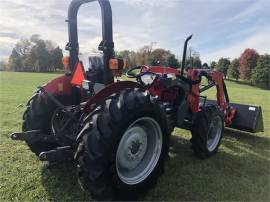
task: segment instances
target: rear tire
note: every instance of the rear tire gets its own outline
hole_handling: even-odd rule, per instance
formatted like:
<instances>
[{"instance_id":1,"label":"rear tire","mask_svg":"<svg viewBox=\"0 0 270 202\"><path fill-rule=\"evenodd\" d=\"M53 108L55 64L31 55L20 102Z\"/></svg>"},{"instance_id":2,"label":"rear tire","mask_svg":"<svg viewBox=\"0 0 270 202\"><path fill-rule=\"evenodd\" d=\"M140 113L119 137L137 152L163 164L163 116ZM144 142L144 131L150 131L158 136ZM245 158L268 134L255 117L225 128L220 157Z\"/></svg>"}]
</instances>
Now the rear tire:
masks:
<instances>
[{"instance_id":1,"label":"rear tire","mask_svg":"<svg viewBox=\"0 0 270 202\"><path fill-rule=\"evenodd\" d=\"M37 91L27 103L27 107L23 115L23 118L22 131L36 130L40 130L44 132L45 133L50 133L51 118L56 107L55 106L50 100L46 99L44 95L41 91ZM26 142L32 152L35 153L38 157L41 152L48 151L58 146L60 146L55 142L56 143L36 142L32 143L30 142Z\"/></svg>"},{"instance_id":2,"label":"rear tire","mask_svg":"<svg viewBox=\"0 0 270 202\"><path fill-rule=\"evenodd\" d=\"M150 96L139 90L131 90L129 91L124 91L114 96L107 99L96 112L85 120L84 127L81 132L81 140L76 153L75 157L78 161L77 167L79 182L83 189L90 191L93 197L100 200L122 199L132 199L145 192L157 182L158 176L162 173L165 160L168 154L170 132L170 127L164 111L158 103L151 100ZM134 126L137 121L150 120L149 127L153 122L153 127L160 131L160 139L162 139L162 144L160 150L160 154L156 156L156 163L146 164L153 168L143 177L131 182L126 179L131 179L126 176L123 179L123 172L119 170L119 152L125 151L125 147L128 143L128 138L132 138L136 136L126 136L127 131L131 133L139 127L148 127L141 122ZM151 150L146 150L139 160L139 163L135 165L131 161L124 158L120 162L121 166L127 161L131 162L129 169L126 173L133 173L136 179L136 169L142 176L144 170L140 173L139 167L143 166L142 162L147 162L146 152L151 153ZM153 141L148 145L155 145L153 136L154 137L157 131L153 131L152 133L147 135L148 141ZM143 128L137 130L137 136L140 136L140 131ZM139 144L139 152L142 144ZM142 145L142 150L146 149Z\"/></svg>"},{"instance_id":3,"label":"rear tire","mask_svg":"<svg viewBox=\"0 0 270 202\"><path fill-rule=\"evenodd\" d=\"M206 106L197 114L193 124L191 132L192 132L192 137L191 141L192 145L192 148L194 152L198 157L203 159L209 157L213 155L217 152L221 142L222 136L223 138L224 122L223 113L215 106Z\"/></svg>"}]
</instances>

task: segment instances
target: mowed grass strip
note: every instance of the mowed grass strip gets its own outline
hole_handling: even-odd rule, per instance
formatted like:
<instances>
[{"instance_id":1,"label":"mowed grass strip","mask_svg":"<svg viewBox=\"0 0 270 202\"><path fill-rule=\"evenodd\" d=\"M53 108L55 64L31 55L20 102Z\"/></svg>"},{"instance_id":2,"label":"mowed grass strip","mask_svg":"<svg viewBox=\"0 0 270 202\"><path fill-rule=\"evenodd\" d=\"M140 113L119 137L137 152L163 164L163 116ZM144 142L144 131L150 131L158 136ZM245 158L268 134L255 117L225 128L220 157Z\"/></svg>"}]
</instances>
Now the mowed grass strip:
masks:
<instances>
[{"instance_id":1,"label":"mowed grass strip","mask_svg":"<svg viewBox=\"0 0 270 202\"><path fill-rule=\"evenodd\" d=\"M157 186L153 189L144 197L140 200L170 200L193 201L270 201L270 128L270 91L264 90L251 86L230 82L226 82L230 97L232 102L256 105L261 105L263 110L265 132L256 134L243 133L238 131L230 130L226 130L224 136L219 152L211 158L206 160L200 160L195 157L191 149L189 140L191 136L189 131L179 129L175 129L170 154L171 159L167 162L165 172L159 179ZM57 74L22 73L4 72L0 72L0 194L0 201L35 201L39 200L44 201L50 200L57 201L80 201L91 200L89 194L81 191L77 183L76 175L74 166L65 164L50 168L47 168L46 163L40 162L35 155L31 153L27 146L22 142L12 141L9 136L10 133L21 130L22 116L27 101L31 96L37 87L58 76ZM213 98L215 91L211 89L208 96Z\"/></svg>"}]
</instances>

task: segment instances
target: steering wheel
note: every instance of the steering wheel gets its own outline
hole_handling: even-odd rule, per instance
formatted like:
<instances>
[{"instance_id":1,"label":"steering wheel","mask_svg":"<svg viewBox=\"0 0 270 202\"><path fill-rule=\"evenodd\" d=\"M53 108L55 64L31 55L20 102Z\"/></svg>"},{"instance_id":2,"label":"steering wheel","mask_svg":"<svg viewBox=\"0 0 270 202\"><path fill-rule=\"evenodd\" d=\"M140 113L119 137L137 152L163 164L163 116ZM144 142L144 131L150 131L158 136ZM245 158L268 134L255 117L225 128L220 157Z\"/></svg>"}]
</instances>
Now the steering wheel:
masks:
<instances>
[{"instance_id":1,"label":"steering wheel","mask_svg":"<svg viewBox=\"0 0 270 202\"><path fill-rule=\"evenodd\" d=\"M151 72L147 71L148 69L148 67L143 65L141 66L136 66L129 69L128 70L126 73L126 76L129 78L136 78L137 81L144 86L148 86L152 84L155 79L157 78L156 75L158 74ZM152 81L152 82L149 83L145 81L145 80L149 79L144 75L150 75L148 76L155 75L155 77ZM140 71L136 73L133 71L138 70Z\"/></svg>"},{"instance_id":2,"label":"steering wheel","mask_svg":"<svg viewBox=\"0 0 270 202\"><path fill-rule=\"evenodd\" d=\"M126 76L129 78L139 78L144 75L150 72L147 71L147 69L148 67L143 65L141 66L136 66L129 69L128 70L126 73ZM140 70L139 73L134 73L133 71L136 70Z\"/></svg>"}]
</instances>

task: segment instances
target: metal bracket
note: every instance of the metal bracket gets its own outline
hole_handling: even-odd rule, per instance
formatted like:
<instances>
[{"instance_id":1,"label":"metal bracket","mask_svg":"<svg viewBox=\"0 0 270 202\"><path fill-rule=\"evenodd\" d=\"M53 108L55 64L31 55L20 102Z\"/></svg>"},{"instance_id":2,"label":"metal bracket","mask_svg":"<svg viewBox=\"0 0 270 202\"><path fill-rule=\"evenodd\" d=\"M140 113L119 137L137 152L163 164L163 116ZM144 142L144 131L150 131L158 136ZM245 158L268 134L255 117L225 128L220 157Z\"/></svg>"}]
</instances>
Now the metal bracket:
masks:
<instances>
[{"instance_id":1,"label":"metal bracket","mask_svg":"<svg viewBox=\"0 0 270 202\"><path fill-rule=\"evenodd\" d=\"M12 133L10 137L11 137L12 140L19 140L28 142L32 143L33 142L54 142L57 140L54 137L54 136L42 133L42 131L40 130L30 130L32 131L28 131L19 133Z\"/></svg>"},{"instance_id":2,"label":"metal bracket","mask_svg":"<svg viewBox=\"0 0 270 202\"><path fill-rule=\"evenodd\" d=\"M74 152L71 146L66 146L62 147L58 147L52 150L40 153L39 155L39 159L42 161L57 162L61 162L72 161L73 159L73 154Z\"/></svg>"},{"instance_id":3,"label":"metal bracket","mask_svg":"<svg viewBox=\"0 0 270 202\"><path fill-rule=\"evenodd\" d=\"M52 94L47 92L43 87L38 87L42 93L43 92L57 107L58 107L62 109L65 109L65 105L64 105L55 98ZM66 111L66 113L72 120L77 121L78 121L75 115L73 115L75 114L68 111Z\"/></svg>"}]
</instances>

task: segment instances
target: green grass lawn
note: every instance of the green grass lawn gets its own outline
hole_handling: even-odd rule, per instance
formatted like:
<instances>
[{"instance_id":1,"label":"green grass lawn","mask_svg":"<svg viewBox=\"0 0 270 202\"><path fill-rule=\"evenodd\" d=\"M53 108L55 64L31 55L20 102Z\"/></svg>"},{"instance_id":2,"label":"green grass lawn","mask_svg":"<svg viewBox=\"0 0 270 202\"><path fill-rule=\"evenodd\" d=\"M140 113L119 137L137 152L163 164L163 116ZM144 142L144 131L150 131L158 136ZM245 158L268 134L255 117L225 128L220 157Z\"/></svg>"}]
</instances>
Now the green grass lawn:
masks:
<instances>
[{"instance_id":1,"label":"green grass lawn","mask_svg":"<svg viewBox=\"0 0 270 202\"><path fill-rule=\"evenodd\" d=\"M140 200L170 200L193 201L270 201L270 119L270 91L264 90L246 85L237 84L233 82L227 82L228 91L232 102L257 105L261 105L263 110L265 132L256 134L243 133L231 130L226 130L219 152L211 158L206 160L200 160L196 158L190 148L189 138L191 137L190 132L184 130L176 129L173 134L173 144L170 154L170 159L166 165L165 174L159 178L157 186L153 189L144 197ZM91 200L89 195L80 190L77 181L74 167L69 165L62 165L50 168L47 168L46 163L40 162L34 154L30 152L27 146L22 142L12 141L9 137L10 133L21 130L22 115L25 108L25 104L32 94L36 87L57 76L56 74L18 73L0 72L0 160L0 201L80 201ZM214 90L209 95L213 96Z\"/></svg>"}]
</instances>

